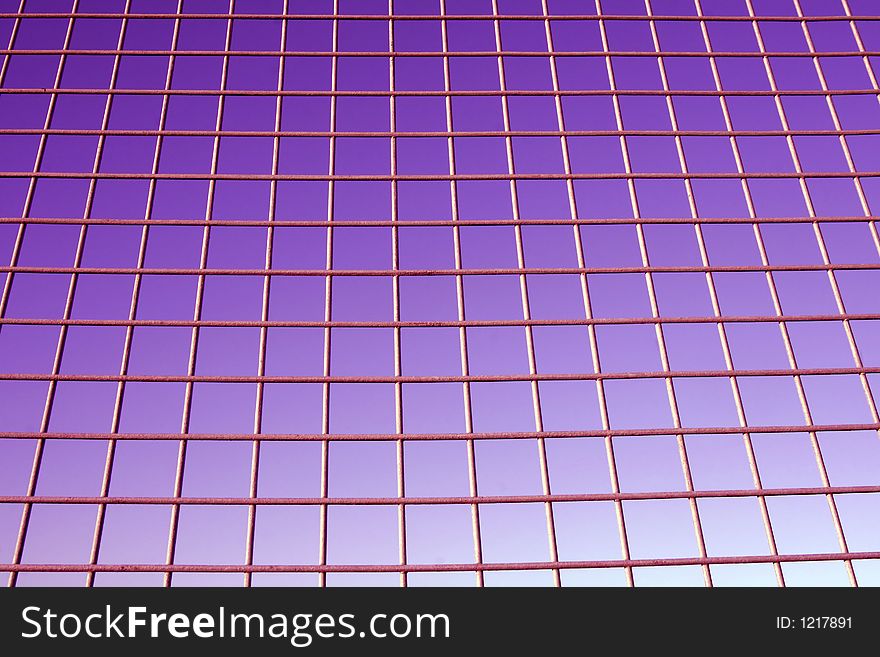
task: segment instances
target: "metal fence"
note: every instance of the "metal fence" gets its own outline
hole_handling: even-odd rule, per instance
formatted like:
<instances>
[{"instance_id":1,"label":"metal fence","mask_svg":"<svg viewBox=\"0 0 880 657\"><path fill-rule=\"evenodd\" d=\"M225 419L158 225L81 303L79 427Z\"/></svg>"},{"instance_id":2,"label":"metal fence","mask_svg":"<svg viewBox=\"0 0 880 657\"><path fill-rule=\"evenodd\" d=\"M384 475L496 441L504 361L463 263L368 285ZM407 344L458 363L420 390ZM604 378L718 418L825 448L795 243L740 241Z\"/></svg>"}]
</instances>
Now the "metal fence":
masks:
<instances>
[{"instance_id":1,"label":"metal fence","mask_svg":"<svg viewBox=\"0 0 880 657\"><path fill-rule=\"evenodd\" d=\"M194 583L359 583L341 574L380 574L373 584L861 584L878 583L880 479L877 412L880 241L873 215L880 109L876 67L880 36L868 2L708 1L258 2L105 2L4 2L0 108L4 278L0 315L0 425L4 466L1 568L10 584L138 582L171 585L189 574L233 576ZM176 447L168 473L152 467L167 444ZM275 445L309 447L287 462ZM380 509L382 515L344 516L346 510ZM343 452L369 443L385 452Z\"/></svg>"}]
</instances>

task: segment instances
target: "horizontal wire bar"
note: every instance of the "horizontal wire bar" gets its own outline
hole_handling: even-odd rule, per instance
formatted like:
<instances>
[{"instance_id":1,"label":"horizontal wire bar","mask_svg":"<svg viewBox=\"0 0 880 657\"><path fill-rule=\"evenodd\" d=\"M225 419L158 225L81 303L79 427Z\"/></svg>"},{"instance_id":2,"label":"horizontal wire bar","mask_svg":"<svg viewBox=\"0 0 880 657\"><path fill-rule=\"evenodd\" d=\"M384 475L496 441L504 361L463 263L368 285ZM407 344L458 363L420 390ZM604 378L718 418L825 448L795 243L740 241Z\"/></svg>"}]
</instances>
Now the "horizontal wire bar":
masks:
<instances>
[{"instance_id":1,"label":"horizontal wire bar","mask_svg":"<svg viewBox=\"0 0 880 657\"><path fill-rule=\"evenodd\" d=\"M128 180L271 181L321 181L384 182L407 181L421 182L434 181L472 181L557 180L628 180L753 179L794 179L798 180L828 178L858 179L880 177L880 171L766 172L716 172L684 173L680 172L588 173L579 173L451 174L285 174L185 173L55 172L14 172L0 171L0 178L49 179Z\"/></svg>"},{"instance_id":2,"label":"horizontal wire bar","mask_svg":"<svg viewBox=\"0 0 880 657\"><path fill-rule=\"evenodd\" d=\"M246 137L335 137L339 138L354 137L368 138L467 137L506 137L615 136L715 136L719 137L742 136L856 136L880 134L879 129L769 130L661 130L635 129L613 130L506 130L466 131L367 131L344 130L330 131L219 130L83 129L35 128L0 128L0 135L119 136Z\"/></svg>"},{"instance_id":3,"label":"horizontal wire bar","mask_svg":"<svg viewBox=\"0 0 880 657\"><path fill-rule=\"evenodd\" d=\"M146 274L176 276L261 276L300 277L401 277L454 276L564 275L596 275L650 273L718 273L768 272L851 271L880 270L880 263L825 263L820 264L782 265L665 266L577 267L540 268L536 267L508 268L416 269L265 269L223 268L159 268L115 267L53 267L17 265L0 267L0 273L104 275L131 275Z\"/></svg>"},{"instance_id":4,"label":"horizontal wire bar","mask_svg":"<svg viewBox=\"0 0 880 657\"><path fill-rule=\"evenodd\" d=\"M880 314L844 313L840 314L790 315L750 315L663 317L626 317L547 319L454 320L365 321L345 320L318 321L300 320L211 320L143 319L33 318L10 317L0 318L0 325L115 327L205 327L228 328L460 328L546 326L550 327L571 326L694 324L769 323L790 322L855 321L880 320Z\"/></svg>"},{"instance_id":5,"label":"horizontal wire bar","mask_svg":"<svg viewBox=\"0 0 880 657\"><path fill-rule=\"evenodd\" d=\"M195 497L187 496L171 497L153 496L72 496L12 495L0 496L0 504L91 505L101 504L118 505L253 506L369 506L402 505L411 506L434 505L511 504L544 503L700 499L821 495L866 494L880 493L880 486L813 487L764 489L696 490L620 493L501 495L413 497L311 497L291 498L269 497Z\"/></svg>"},{"instance_id":6,"label":"horizontal wire bar","mask_svg":"<svg viewBox=\"0 0 880 657\"><path fill-rule=\"evenodd\" d=\"M112 573L117 572L168 573L350 573L451 572L608 568L629 568L667 566L706 565L729 565L763 563L785 563L880 559L880 552L849 552L770 555L636 559L533 562L511 562L436 564L363 564L341 565L334 564L310 565L272 565L116 564L0 564L0 572L79 572Z\"/></svg>"},{"instance_id":7,"label":"horizontal wire bar","mask_svg":"<svg viewBox=\"0 0 880 657\"><path fill-rule=\"evenodd\" d=\"M670 436L675 435L718 435L767 434L875 431L880 430L880 423L860 423L862 424L791 425L696 427L662 427L635 429L586 429L573 431L458 433L354 434L344 433L294 434L264 433L260 434L210 433L77 433L48 431L44 432L0 432L0 440L108 440L149 441L160 440L181 441L249 441L308 442L338 441L349 442L369 441L374 442L403 440L412 441L492 440L572 439L589 438Z\"/></svg>"},{"instance_id":8,"label":"horizontal wire bar","mask_svg":"<svg viewBox=\"0 0 880 657\"><path fill-rule=\"evenodd\" d=\"M553 225L561 226L597 225L671 224L741 224L786 223L835 223L852 222L863 223L875 221L876 216L853 216L733 217L611 217L572 219L539 218L535 219L473 219L439 220L432 219L362 220L332 219L332 227L443 227L466 226L539 226ZM192 226L205 227L205 219L151 219L32 217L0 217L0 224L114 225L151 226ZM315 227L328 228L328 219L302 220L298 219L290 220L279 219L269 220L224 220L211 218L211 226L258 227Z\"/></svg>"},{"instance_id":9,"label":"horizontal wire bar","mask_svg":"<svg viewBox=\"0 0 880 657\"><path fill-rule=\"evenodd\" d=\"M863 367L764 369L682 370L678 371L588 372L495 375L393 376L368 376L316 375L289 376L205 375L141 375L17 373L0 373L0 381L52 381L176 383L398 383L430 383L572 381L697 378L848 375L880 373L880 366Z\"/></svg>"},{"instance_id":10,"label":"horizontal wire bar","mask_svg":"<svg viewBox=\"0 0 880 657\"><path fill-rule=\"evenodd\" d=\"M64 12L1 12L0 18L13 19L98 19L165 20L172 19L229 20L289 20L390 21L394 22L413 21L517 21L555 22L560 21L623 21L676 21L699 22L753 22L757 20L763 22L821 22L878 21L880 17L874 15L860 16L835 15L829 16L745 16L647 15L613 14L578 14L545 16L541 14L446 14L440 15L376 14L341 14L251 13L172 13Z\"/></svg>"},{"instance_id":11,"label":"horizontal wire bar","mask_svg":"<svg viewBox=\"0 0 880 657\"><path fill-rule=\"evenodd\" d=\"M774 52L748 51L716 51L712 52L686 51L624 50L618 51L591 50L581 51L544 51L522 50L499 51L493 50L471 51L350 51L238 50L172 50L156 49L152 50L134 49L34 49L0 49L0 55L25 56L65 55L70 56L166 56L185 57L189 56L204 57L248 57L359 58L474 58L485 57L494 59L499 57L547 58L594 57L598 58L615 57L623 58L642 57L654 59L667 57L680 58L813 58L817 57L828 58L851 57L856 58L880 56L880 51L826 51L818 54L808 51L801 52L783 51Z\"/></svg>"},{"instance_id":12,"label":"horizontal wire bar","mask_svg":"<svg viewBox=\"0 0 880 657\"><path fill-rule=\"evenodd\" d=\"M123 95L198 96L241 96L254 97L263 96L278 97L440 97L539 96L543 97L588 96L657 96L666 97L689 96L721 97L732 96L819 96L880 95L878 89L849 89L831 90L813 89L791 90L682 90L640 89L510 90L398 90L325 90L189 89L149 89L34 87L0 87L1 93L24 94Z\"/></svg>"}]
</instances>

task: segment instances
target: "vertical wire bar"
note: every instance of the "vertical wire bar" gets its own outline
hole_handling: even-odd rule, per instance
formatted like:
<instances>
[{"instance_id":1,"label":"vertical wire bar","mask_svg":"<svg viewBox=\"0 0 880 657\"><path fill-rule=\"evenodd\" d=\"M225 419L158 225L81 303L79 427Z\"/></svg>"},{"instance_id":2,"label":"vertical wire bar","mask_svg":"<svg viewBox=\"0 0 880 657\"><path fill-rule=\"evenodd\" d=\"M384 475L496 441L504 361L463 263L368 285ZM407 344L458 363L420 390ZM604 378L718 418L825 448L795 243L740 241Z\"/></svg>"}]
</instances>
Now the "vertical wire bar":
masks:
<instances>
[{"instance_id":1,"label":"vertical wire bar","mask_svg":"<svg viewBox=\"0 0 880 657\"><path fill-rule=\"evenodd\" d=\"M332 278L333 256L333 231L335 183L332 178L335 174L336 162L336 128L338 57L338 28L339 0L334 0L333 10L331 74L331 87L329 127L329 173L328 190L326 251L325 310L324 320L328 324L324 331L323 373L325 377L330 377L331 351L331 338L332 332L329 323L332 319ZM328 505L323 503L320 512L319 539L319 565L327 565L328 528ZM321 465L320 494L322 498L327 499L329 488L329 439L321 442ZM330 430L330 383L325 381L322 390L322 433L328 435ZM319 574L319 586L327 587L327 572L322 570Z\"/></svg>"},{"instance_id":2,"label":"vertical wire bar","mask_svg":"<svg viewBox=\"0 0 880 657\"><path fill-rule=\"evenodd\" d=\"M850 28L855 40L859 53L861 53L864 66L872 85L872 89L878 92L876 98L880 103L880 85L878 85L878 80L872 66L868 55L856 21L852 20L854 15L850 8L848 0L840 0L844 10L844 14L850 18L849 22ZM875 234L875 242L876 240L876 232Z\"/></svg>"},{"instance_id":3,"label":"vertical wire bar","mask_svg":"<svg viewBox=\"0 0 880 657\"><path fill-rule=\"evenodd\" d=\"M22 18L21 14L23 14L26 0L19 0L18 16L13 20L13 24L7 44L7 50L13 51L17 35L20 28ZM0 66L0 89L2 89L2 85L5 80L6 75L12 54L6 54Z\"/></svg>"},{"instance_id":4,"label":"vertical wire bar","mask_svg":"<svg viewBox=\"0 0 880 657\"><path fill-rule=\"evenodd\" d=\"M813 227L825 264L829 264L814 206L801 163L792 137L789 133L785 138L796 171L800 176L799 183L808 214L812 221ZM753 19L752 24L764 66L772 91L777 92L778 86L768 57L760 27L751 0L745 0L749 14ZM809 436L819 474L824 487L830 487L830 482L817 433L809 430ZM846 554L848 550L845 534L834 497L830 492L826 496L841 551ZM796 373L794 380L806 423L812 426L813 420L802 377ZM797 369L797 361L786 323L780 322L784 342L791 369ZM780 95L773 96L783 129L788 131L790 126ZM842 302L833 271L828 269L829 283L834 291L839 311L843 313ZM783 314L772 272L766 272L772 282L771 294L777 314ZM851 560L843 560L852 586L857 586L857 579ZM817 63L814 63L825 87L824 80ZM795 7L801 16L799 3L795 0ZM848 327L848 322L844 319L845 331ZM805 23L804 23L804 32L807 37Z\"/></svg>"},{"instance_id":5,"label":"vertical wire bar","mask_svg":"<svg viewBox=\"0 0 880 657\"><path fill-rule=\"evenodd\" d=\"M745 410L736 376L730 376L730 383L740 426L746 426ZM720 321L716 323L726 368L731 371L733 367L730 347L724 323ZM720 319L721 313L717 290L712 271L706 271L706 279L714 316ZM705 268L709 266L708 252L700 223L695 221L694 228L702 264ZM685 178L685 183L691 216L696 220L699 215L690 178ZM666 96L667 107L673 131L680 130L671 94ZM682 172L687 173L687 162L680 136L675 136L676 147ZM655 21L650 22L655 51L661 52ZM657 60L661 62L661 77L665 91L670 92L667 74L661 58ZM689 491L694 489L689 468L687 474ZM750 434L746 438L748 453L752 453ZM648 15L653 15L650 0L646 0L646 4ZM696 500L692 499L692 506L696 506ZM764 497L758 498L763 503Z\"/></svg>"},{"instance_id":6,"label":"vertical wire bar","mask_svg":"<svg viewBox=\"0 0 880 657\"><path fill-rule=\"evenodd\" d=\"M665 63L662 54L655 22L652 18L649 23L654 48L657 53L657 62L671 127L674 131L678 130ZM673 136L681 171L685 176L683 180L685 186L691 217L696 220L697 214L694 195L681 137L677 134ZM701 558L708 557L697 500L691 496L689 503L698 551ZM676 438L686 491L694 492L693 478L684 435L679 433ZM657 322L655 328L664 373L670 371L669 357L662 324ZM680 413L671 377L666 379L666 386L675 428L681 428ZM655 317L660 317L655 291L651 274L646 274L651 301L652 313L656 313ZM713 583L709 565L703 564L702 569L706 587L712 587ZM653 16L651 0L645 0L646 15ZM640 235L640 244L644 244L644 237L641 224L636 224ZM647 249L643 249L643 264L648 267ZM711 272L707 272L707 283L711 281ZM698 225L695 220L694 227Z\"/></svg>"},{"instance_id":7,"label":"vertical wire bar","mask_svg":"<svg viewBox=\"0 0 880 657\"><path fill-rule=\"evenodd\" d=\"M504 95L507 90L498 6L497 0L492 0L493 21L498 70L503 122L503 127L506 133L505 141L508 172L512 177L516 173L512 141L508 97ZM512 178L509 182L513 218L515 222L514 229L518 268L522 269L526 267L517 186ZM558 554L553 507L550 502L545 502L545 519L548 535L548 549L551 562L558 562ZM543 495L550 495L550 484L545 442L543 437L537 439L538 453ZM543 432L543 426L539 385L537 380L532 380L531 391L535 428L537 432ZM529 324L524 327L530 375L537 375L537 367L533 331ZM519 283L523 318L527 321L531 319L527 277L524 273L519 275ZM560 570L556 567L552 572L555 587L561 586Z\"/></svg>"},{"instance_id":8,"label":"vertical wire bar","mask_svg":"<svg viewBox=\"0 0 880 657\"><path fill-rule=\"evenodd\" d=\"M393 55L389 57L390 113L390 171L393 178L397 175L396 124L395 77L395 59ZM399 562L402 566L407 564L406 509L404 503L397 506L398 520L398 542ZM402 438L396 441L396 461L397 493L399 498L405 498L404 443ZM395 432L400 435L404 434L402 385L399 381L394 384L395 390ZM402 376L401 339L401 330L398 324L393 330L394 352L394 372L397 377ZM398 323L401 319L399 277L395 275L392 279L393 305L393 320ZM397 181L391 180L391 221L397 223L399 216L399 205ZM392 268L395 272L399 267L399 235L397 226L392 226ZM394 53L394 0L388 0L389 21L388 26L389 52ZM400 573L400 585L406 588L408 581L407 572L403 569Z\"/></svg>"},{"instance_id":9,"label":"vertical wire bar","mask_svg":"<svg viewBox=\"0 0 880 657\"><path fill-rule=\"evenodd\" d=\"M223 119L225 95L221 94L218 97L218 106L215 129L218 133L214 140L209 181L199 267L202 272L207 268L208 249L210 236L210 223L212 219L220 145L220 133ZM194 384L190 379L186 384L181 430L182 437L179 443L174 486L174 498L180 498L182 493L187 444L191 415ZM220 85L220 91L225 90L227 85L232 33L235 9L235 0L229 0L228 15L223 55ZM166 566L174 563L180 515L180 504L172 504L172 510L166 556ZM192 333L187 372L190 377L195 376L199 335L199 324L194 324ZM206 274L200 273L198 277L194 313L194 321L199 322L201 318L206 280ZM164 572L164 587L170 587L172 583L172 570Z\"/></svg>"},{"instance_id":10,"label":"vertical wire bar","mask_svg":"<svg viewBox=\"0 0 880 657\"><path fill-rule=\"evenodd\" d=\"M106 504L98 504L89 563L96 565L100 548L101 539L106 513ZM105 498L108 494L117 440L111 437L108 441L101 486L101 496ZM124 381L120 381L117 386L111 425L111 434L118 433L124 385ZM127 372L130 354L132 327L127 327L125 337L120 373L123 377ZM136 274L133 284L129 313L129 318L134 319L136 311L140 276ZM101 131L108 129L113 96L111 93L107 98ZM117 54L114 59L110 85L111 89L116 87L121 56ZM118 52L123 49L128 19L123 17L121 24L117 47ZM99 145L94 172L98 171L105 135L99 136ZM86 574L86 587L94 586L95 572L91 571ZM145 243L141 243L138 255L138 268L142 268ZM131 0L126 0L123 12L127 15L130 11ZM94 192L90 189L89 202L91 204ZM96 183L93 178L92 187Z\"/></svg>"},{"instance_id":11,"label":"vertical wire bar","mask_svg":"<svg viewBox=\"0 0 880 657\"><path fill-rule=\"evenodd\" d=\"M548 0L542 0L542 13L546 18L544 23L551 68L551 76L557 120L562 149L564 173L568 176L572 173L569 149L559 84L558 74L548 4ZM614 500L617 527L623 560L627 561L631 558L623 513L622 500ZM612 492L616 494L620 494L620 488L612 437L608 435L604 440ZM596 374L601 373L601 365L599 357L597 337L594 324L588 323L587 328L593 369ZM596 383L603 431L610 431L610 425L603 379L597 379ZM586 273L580 273L579 278L586 319L592 320L592 309ZM579 226L575 223L573 231L578 266L581 270L586 268L584 248ZM566 182L571 220L577 220L578 214L573 178L567 177ZM628 586L634 586L632 566L626 566L624 570Z\"/></svg>"},{"instance_id":12,"label":"vertical wire bar","mask_svg":"<svg viewBox=\"0 0 880 657\"><path fill-rule=\"evenodd\" d=\"M856 21L850 19L849 24L859 52L862 53L862 60L873 89L877 94L876 98L880 103L880 85L873 69L858 27ZM862 190L862 200L869 230L876 249L880 255L880 236L868 202L863 190L861 179L856 178L858 189ZM844 138L842 142L846 145L845 152L851 171L856 171L848 144ZM828 95L830 106L834 109L832 116L835 122L835 126L840 125L840 119L830 94ZM849 6L848 0L841 0L846 15L852 18L853 14ZM876 409L876 403L871 407ZM877 435L880 437L880 430Z\"/></svg>"},{"instance_id":13,"label":"vertical wire bar","mask_svg":"<svg viewBox=\"0 0 880 657\"><path fill-rule=\"evenodd\" d=\"M62 52L60 56L53 87L59 89L73 30L79 0L74 0L65 35ZM29 524L32 503L28 502L23 505L22 515L13 553L12 564L19 564L23 554L24 545ZM27 496L34 496L36 489L46 440L41 436L36 442L33 460L27 488ZM40 434L45 434L48 429L49 419L57 381L53 380L48 383L46 400L40 424ZM66 326L62 325L59 331L59 336L53 361L52 370L53 375L58 375L66 334ZM34 198L37 179L33 176L30 180L21 217L28 217ZM40 169L46 148L47 136L42 134L38 147L33 172L37 173ZM64 309L64 319L69 319L75 285L76 274L72 274ZM22 223L18 232L12 258L14 267L19 258L26 224ZM44 126L48 130L52 120L57 99L57 92L52 92L50 99ZM4 315L11 288L13 273L9 272L4 290L3 305L0 309L0 317ZM78 267L81 259L85 235L81 232L76 249L74 266ZM17 580L17 570L9 573L8 586L15 587Z\"/></svg>"},{"instance_id":14,"label":"vertical wire bar","mask_svg":"<svg viewBox=\"0 0 880 657\"><path fill-rule=\"evenodd\" d=\"M654 326L663 372L667 374L664 380L674 428L681 428L681 421L669 366L667 350L661 324L657 322ZM639 220L641 215L634 179L629 177L626 180L634 219L636 220L635 227L643 267L650 266L643 226ZM705 557L705 545L695 500L691 500L691 514L700 556ZM681 463L687 486L693 487L683 434L676 435ZM652 273L645 272L645 281L653 318L659 317L659 310ZM630 176L633 172L626 138L622 133L619 138L625 173ZM610 52L605 23L602 19L601 0L596 0L596 5L603 48L606 53ZM619 95L614 94L612 100L617 130L624 131ZM617 91L611 56L606 56L606 64L611 90ZM711 586L711 575L708 565L702 567L704 580L707 586ZM663 67L658 56L658 66Z\"/></svg>"},{"instance_id":15,"label":"vertical wire bar","mask_svg":"<svg viewBox=\"0 0 880 657\"><path fill-rule=\"evenodd\" d=\"M447 131L450 135L447 139L450 176L454 176L456 171L455 160L450 68L445 0L440 0L441 32L444 72L444 92ZM456 182L453 178L450 182L451 206L453 224L454 256L456 270L462 270L462 255L459 220L459 209ZM471 507L471 513L475 563L479 565L483 563L479 504L473 503ZM468 464L469 494L472 498L477 498L478 492L474 439L469 437L466 443ZM470 384L467 380L463 384L465 419L465 429L467 434L473 434L473 411ZM469 376L469 363L466 326L462 325L459 329L459 336L462 376ZM458 322L464 322L466 317L464 295L463 277L459 272L456 276L456 291ZM485 583L483 570L478 568L475 572L477 587L483 587Z\"/></svg>"},{"instance_id":16,"label":"vertical wire bar","mask_svg":"<svg viewBox=\"0 0 880 657\"><path fill-rule=\"evenodd\" d=\"M270 272L273 266L274 228L272 224L276 217L278 179L273 178L270 182L270 191L265 258L266 275L264 276L261 309L261 320L263 324L260 329L258 364L258 377L265 377L268 329L270 294L271 277ZM252 451L249 487L249 494L252 499L257 497L258 489L261 443L259 436L262 432L262 422L264 402L264 381L260 380L257 384L254 420L254 433L256 437L252 445ZM285 56L279 55L277 83L276 87L278 94L275 99L274 130L276 134L273 138L272 175L277 175L279 166L280 138L277 133L281 132L282 106L282 94L285 66ZM253 565L257 510L256 505L250 504L248 511L248 523L245 562L248 566ZM282 54L286 50L287 30L287 19L281 19L281 42L279 50ZM253 574L249 571L244 573L244 587L252 587ZM282 14L287 15L289 0L283 0Z\"/></svg>"},{"instance_id":17,"label":"vertical wire bar","mask_svg":"<svg viewBox=\"0 0 880 657\"><path fill-rule=\"evenodd\" d=\"M102 482L101 495L106 497L109 493L116 447L116 438L109 441ZM104 505L100 506L93 540L90 563L96 564L99 553L105 516ZM122 362L120 368L120 377L128 374L135 325L126 326ZM119 381L114 407L111 433L116 434L119 430L124 392L124 381ZM130 322L136 319L142 276L140 272L135 275L129 314ZM149 225L145 224L142 228L137 259L137 269L141 270L144 266L149 234ZM146 220L150 219L155 197L156 179L152 177L149 183L144 216ZM158 172L164 136L158 134L150 173L154 175ZM163 95L159 121L159 131L165 130L170 96ZM174 69L175 55L169 57L164 90L170 90ZM181 20L175 17L172 35L171 52L177 49ZM183 14L183 0L178 0L176 14ZM87 586L93 585L94 572L88 572Z\"/></svg>"},{"instance_id":18,"label":"vertical wire bar","mask_svg":"<svg viewBox=\"0 0 880 657\"><path fill-rule=\"evenodd\" d=\"M27 223L21 222L17 229L10 260L10 266L15 267L19 259ZM9 271L5 277L0 302L0 319L4 318L10 295L14 275L13 271ZM19 531L17 535L15 551L20 552L23 547L28 521L24 516L26 512L29 518L29 507L25 505ZM35 444L35 452L30 479L33 483L36 478L42 453L44 440L38 439ZM14 21L6 49L13 51L22 20L18 16ZM4 86L12 55L8 54L4 57L0 70L0 90ZM23 219L29 214L30 200L33 195L33 190L37 179L31 177L22 215ZM46 137L41 135L33 169L34 172L38 171L45 147ZM48 129L52 118L56 95L52 93L47 108L47 114L44 120L44 129ZM65 57L62 55L59 60L54 87L58 87ZM18 574L10 571L7 581L9 587L15 586ZM18 14L24 14L26 0L20 0ZM29 485L29 494L35 489Z\"/></svg>"},{"instance_id":19,"label":"vertical wire bar","mask_svg":"<svg viewBox=\"0 0 880 657\"><path fill-rule=\"evenodd\" d=\"M618 98L612 64L611 56L606 54L604 58L614 107L616 124L619 131L622 124ZM626 560L631 559L622 500L617 499L616 504L617 519L622 551ZM611 475L613 492L619 493L619 478L613 448L613 438L609 435L606 439L606 453L609 465L609 471ZM595 4L603 50L605 54L609 52L607 36L600 0L595 0ZM610 429L607 401L603 381L597 379L597 385L600 397L603 427ZM593 354L593 361L594 371L599 372L601 367L598 343L594 326L590 324L591 334L591 347ZM621 135L619 139L626 166L625 171L629 172L628 157L626 147L625 138ZM632 567L626 567L626 574L629 587L635 586L634 575ZM579 256L583 264L584 255L582 247ZM631 202L635 200L634 191L630 191ZM627 184L632 187L633 179L627 179ZM638 217L637 208L634 208L634 218ZM587 313L592 317L591 306ZM583 285L585 290L586 280Z\"/></svg>"},{"instance_id":20,"label":"vertical wire bar","mask_svg":"<svg viewBox=\"0 0 880 657\"><path fill-rule=\"evenodd\" d=\"M23 240L26 223L21 222L17 230L9 265L14 268L18 261ZM0 298L0 319L4 318L13 279L13 272L9 271L6 276ZM13 51L20 27L22 17L18 17L14 20L7 46L8 50ZM0 64L0 90L4 88L7 72L13 55L9 54L3 58L2 66ZM47 109L47 116L44 121L44 129L48 129L51 119L51 109L54 105L55 94L52 94ZM23 15L26 0L20 0L18 13ZM29 188L35 185L36 179L32 178L29 182ZM27 211L22 210L22 218L27 217ZM38 158L40 157L43 147L38 148ZM45 137L40 136L40 143L45 142ZM33 171L37 171L36 162ZM2 324L0 324L0 331L2 331ZM64 61L62 56L59 62ZM56 89L58 84L56 79Z\"/></svg>"},{"instance_id":21,"label":"vertical wire bar","mask_svg":"<svg viewBox=\"0 0 880 657\"><path fill-rule=\"evenodd\" d=\"M848 169L854 176L852 180L870 231L876 248L880 251L880 241L877 237L876 226L870 219L870 209L861 179L855 176L856 170L854 160L845 135L839 134L839 141L846 160ZM839 115L833 101L818 55L813 60L835 130L843 130ZM843 324L855 366L861 369L864 365L849 318L843 317ZM859 376L870 412L874 422L880 422L877 405L874 400L866 374L860 372ZM837 307L840 314L846 316L846 308L834 270L828 269L828 275ZM813 225L824 264L830 265L831 261L820 223L816 221ZM806 21L805 19L801 24L807 45L811 53L818 54ZM795 0L795 7L799 16L804 17L799 0ZM874 77L872 85L877 81Z\"/></svg>"},{"instance_id":22,"label":"vertical wire bar","mask_svg":"<svg viewBox=\"0 0 880 657\"><path fill-rule=\"evenodd\" d=\"M765 496L759 494L757 498L771 555L778 556L778 548ZM716 90L720 93L723 89L716 58L714 55L706 21L699 20L703 40L709 56L709 62ZM764 489L750 432L743 432L743 438L754 486L759 491ZM738 382L735 377L731 377L731 384L741 427L748 427L748 422ZM739 180L750 218L757 219L753 198L746 179L742 176ZM728 370L734 369L730 344L722 323L720 329L725 365ZM744 166L736 137L732 134L729 139L737 170L740 175L744 175ZM726 130L733 132L733 125L726 97L722 94L718 95ZM763 266L768 264L757 221L751 224L759 244L759 249ZM773 566L778 586L785 587L785 580L781 563L774 561ZM704 264L708 264L708 253L703 240L701 227L697 224L699 230L701 255ZM713 312L718 316L722 315L714 283L710 288L713 292ZM700 0L694 0L697 16L704 18Z\"/></svg>"},{"instance_id":23,"label":"vertical wire bar","mask_svg":"<svg viewBox=\"0 0 880 657\"><path fill-rule=\"evenodd\" d=\"M105 103L91 174L96 177L100 168L114 95L108 94ZM88 223L83 223L80 228L74 261L74 270L81 266L88 232ZM75 270L71 276L64 312L64 319L69 319L72 311L79 275ZM51 380L42 423L45 431L48 431L57 385L56 381ZM69 326L62 326L60 330L55 362L53 366L53 375L59 373ZM83 216L87 220L91 215L98 178L92 177L89 182ZM118 51L114 58L109 85L109 89L115 89L121 56ZM117 42L117 51L121 50L127 25L127 19L123 19L120 26L120 32ZM96 527L103 524L105 505L98 505L96 516ZM93 585L94 573L88 573L86 580L87 587ZM129 12L130 0L126 0L125 13ZM107 443L109 452L113 441Z\"/></svg>"}]
</instances>

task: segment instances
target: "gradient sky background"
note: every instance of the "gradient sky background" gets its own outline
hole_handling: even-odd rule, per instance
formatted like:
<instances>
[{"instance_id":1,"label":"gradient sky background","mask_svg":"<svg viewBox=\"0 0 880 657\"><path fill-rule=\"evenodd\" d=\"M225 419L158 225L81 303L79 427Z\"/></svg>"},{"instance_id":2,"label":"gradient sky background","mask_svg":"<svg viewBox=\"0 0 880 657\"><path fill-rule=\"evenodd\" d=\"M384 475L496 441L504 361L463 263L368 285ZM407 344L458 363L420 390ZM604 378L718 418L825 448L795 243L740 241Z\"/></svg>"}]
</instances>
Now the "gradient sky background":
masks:
<instances>
[{"instance_id":1,"label":"gradient sky background","mask_svg":"<svg viewBox=\"0 0 880 657\"><path fill-rule=\"evenodd\" d=\"M877 12L871 0L393 0L181 0L23 0L23 12L116 13L116 17L0 17L0 42L22 54L2 55L0 107L0 277L0 573L4 564L165 564L171 535L175 565L391 565L387 573L328 573L326 585L400 585L401 535L407 564L474 564L529 563L688 559L685 564L488 570L489 585L669 585L820 585L880 585L880 447L876 401L880 380L880 244L873 215L880 203L878 64L880 20L821 20ZM15 585L163 585L163 573L22 572ZM251 556L248 504L96 504L95 497L184 497L301 499L299 504L255 505ZM844 548L870 558L699 566L694 558L840 553ZM465 568L460 572L409 572L407 585L476 585L481 576ZM243 573L174 573L171 585L242 585ZM511 496L501 503L376 504L367 499L468 497ZM252 585L318 585L319 573L254 573ZM388 13L431 20L346 20L344 15ZM320 435L384 434L386 440L319 440ZM176 440L179 433L233 436L236 440ZM501 18L440 21L440 15L494 15ZM340 20L275 17L337 12ZM194 18L230 12L266 18ZM315 504L323 494L358 504ZM18 0L2 0L0 12L18 13ZM392 50L429 56L365 56ZM624 20L649 13L681 19ZM545 493L576 498L548 503Z\"/></svg>"}]
</instances>

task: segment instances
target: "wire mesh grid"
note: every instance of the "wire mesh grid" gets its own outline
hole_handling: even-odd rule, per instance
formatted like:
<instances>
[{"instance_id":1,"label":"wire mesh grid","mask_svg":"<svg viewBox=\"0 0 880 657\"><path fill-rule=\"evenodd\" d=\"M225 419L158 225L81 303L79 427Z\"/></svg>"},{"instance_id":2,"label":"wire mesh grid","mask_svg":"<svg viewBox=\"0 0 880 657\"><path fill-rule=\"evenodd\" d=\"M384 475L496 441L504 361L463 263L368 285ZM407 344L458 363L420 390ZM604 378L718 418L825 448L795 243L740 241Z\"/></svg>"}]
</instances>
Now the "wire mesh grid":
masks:
<instances>
[{"instance_id":1,"label":"wire mesh grid","mask_svg":"<svg viewBox=\"0 0 880 657\"><path fill-rule=\"evenodd\" d=\"M870 585L880 582L878 409L880 241L873 215L878 176L880 19L867 1L552 0L202 1L22 0L0 4L0 88L2 296L0 300L0 567L11 585L293 585Z\"/></svg>"}]
</instances>

